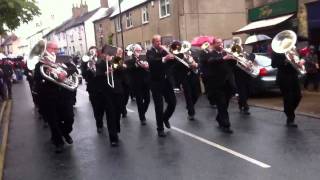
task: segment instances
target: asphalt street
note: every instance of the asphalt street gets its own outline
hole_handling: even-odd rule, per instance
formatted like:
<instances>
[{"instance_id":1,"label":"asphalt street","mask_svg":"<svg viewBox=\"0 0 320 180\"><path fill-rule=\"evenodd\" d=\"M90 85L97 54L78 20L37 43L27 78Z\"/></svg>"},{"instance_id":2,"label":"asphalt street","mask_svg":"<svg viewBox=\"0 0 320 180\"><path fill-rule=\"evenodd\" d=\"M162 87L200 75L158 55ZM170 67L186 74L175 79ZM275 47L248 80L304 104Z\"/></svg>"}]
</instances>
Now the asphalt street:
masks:
<instances>
[{"instance_id":1,"label":"asphalt street","mask_svg":"<svg viewBox=\"0 0 320 180\"><path fill-rule=\"evenodd\" d=\"M302 116L297 116L298 129L288 129L285 125L285 116L282 112L263 108L252 107L250 116L240 115L236 104L231 104L229 109L233 132L232 136L220 132L215 121L216 110L211 108L203 95L196 105L196 121L188 121L184 99L178 93L178 102L176 110L171 120L172 129L166 130L167 138L157 138L153 102L151 102L147 115L147 126L141 126L139 121L135 102L128 102L128 117L121 120L122 130L120 134L120 146L116 148L110 147L107 132L101 135L97 134L91 106L84 85L79 87L76 107L74 108L75 118L74 130L71 134L75 144L66 146L64 153L60 154L54 153L53 146L50 142L50 134L49 129L43 127L43 122L37 118L32 101L28 85L25 81L13 86L13 105L6 156L4 174L4 180L44 180L98 180L105 179L124 180L128 179L133 180L181 180L210 180L214 179L219 180L318 180L320 169L320 123L319 119Z\"/></svg>"}]
</instances>

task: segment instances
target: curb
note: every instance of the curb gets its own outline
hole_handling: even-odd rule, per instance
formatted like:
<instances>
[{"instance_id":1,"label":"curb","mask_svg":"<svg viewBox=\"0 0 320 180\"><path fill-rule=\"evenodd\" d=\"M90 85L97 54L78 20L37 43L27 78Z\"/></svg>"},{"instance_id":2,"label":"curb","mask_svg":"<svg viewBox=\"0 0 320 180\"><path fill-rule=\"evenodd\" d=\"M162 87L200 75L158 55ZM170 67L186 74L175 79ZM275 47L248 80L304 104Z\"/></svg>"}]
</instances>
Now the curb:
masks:
<instances>
[{"instance_id":1,"label":"curb","mask_svg":"<svg viewBox=\"0 0 320 180\"><path fill-rule=\"evenodd\" d=\"M262 108L267 109L279 111L283 111L283 108L275 107L261 105L253 104L249 104L249 106ZM320 119L320 115L312 114L299 111L296 111L296 115L304 116L314 118Z\"/></svg>"},{"instance_id":2,"label":"curb","mask_svg":"<svg viewBox=\"0 0 320 180\"><path fill-rule=\"evenodd\" d=\"M0 114L0 125L1 131L2 133L0 137L2 136L0 151L0 180L4 179L3 178L3 174L5 158L7 144L9 127L11 113L12 101L10 100L8 101L6 101L2 104Z\"/></svg>"}]
</instances>

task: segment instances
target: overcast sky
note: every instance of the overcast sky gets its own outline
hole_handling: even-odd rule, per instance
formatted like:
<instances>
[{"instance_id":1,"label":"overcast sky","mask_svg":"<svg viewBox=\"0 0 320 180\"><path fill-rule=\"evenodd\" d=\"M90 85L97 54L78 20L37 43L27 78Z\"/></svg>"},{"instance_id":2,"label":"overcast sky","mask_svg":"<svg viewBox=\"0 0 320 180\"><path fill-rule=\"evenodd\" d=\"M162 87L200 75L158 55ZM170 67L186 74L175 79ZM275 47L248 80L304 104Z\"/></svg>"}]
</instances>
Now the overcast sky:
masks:
<instances>
[{"instance_id":1,"label":"overcast sky","mask_svg":"<svg viewBox=\"0 0 320 180\"><path fill-rule=\"evenodd\" d=\"M31 35L40 29L39 25L43 24L42 25L41 27L52 26L52 27L56 26L60 24L64 21L68 19L72 16L72 5L74 4L79 5L81 1L81 0L37 0L39 8L40 8L42 15L39 17L34 18L34 19L31 23L21 25L15 32L19 37L27 37ZM84 4L84 2L86 2L88 6L89 11L99 7L100 5L100 0L82 0ZM109 0L109 6L111 6L117 3L117 0ZM38 24L38 29L36 26Z\"/></svg>"}]
</instances>

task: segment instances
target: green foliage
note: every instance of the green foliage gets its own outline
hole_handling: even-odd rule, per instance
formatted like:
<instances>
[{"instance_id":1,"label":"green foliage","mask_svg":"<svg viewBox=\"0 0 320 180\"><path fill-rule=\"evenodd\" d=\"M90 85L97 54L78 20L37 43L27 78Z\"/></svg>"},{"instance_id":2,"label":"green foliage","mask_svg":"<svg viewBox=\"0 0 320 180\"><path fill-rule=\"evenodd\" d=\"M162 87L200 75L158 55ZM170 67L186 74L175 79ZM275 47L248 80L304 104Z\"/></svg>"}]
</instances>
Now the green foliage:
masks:
<instances>
[{"instance_id":1,"label":"green foliage","mask_svg":"<svg viewBox=\"0 0 320 180\"><path fill-rule=\"evenodd\" d=\"M108 37L108 45L113 45L113 34L110 34Z\"/></svg>"},{"instance_id":2,"label":"green foliage","mask_svg":"<svg viewBox=\"0 0 320 180\"><path fill-rule=\"evenodd\" d=\"M27 23L32 20L34 16L41 15L40 10L36 4L35 5L35 0L0 0L0 34L2 34L6 31L11 30L13 30L20 26L20 24L25 23Z\"/></svg>"}]
</instances>

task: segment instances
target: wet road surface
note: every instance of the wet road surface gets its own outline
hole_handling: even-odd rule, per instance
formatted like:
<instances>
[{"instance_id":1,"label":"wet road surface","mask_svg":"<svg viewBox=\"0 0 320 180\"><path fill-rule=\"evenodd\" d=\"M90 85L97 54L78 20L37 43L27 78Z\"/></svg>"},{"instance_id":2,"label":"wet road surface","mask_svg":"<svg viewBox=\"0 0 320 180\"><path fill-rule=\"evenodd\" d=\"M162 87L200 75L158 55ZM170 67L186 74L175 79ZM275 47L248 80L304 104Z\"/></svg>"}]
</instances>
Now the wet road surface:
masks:
<instances>
[{"instance_id":1,"label":"wet road surface","mask_svg":"<svg viewBox=\"0 0 320 180\"><path fill-rule=\"evenodd\" d=\"M252 106L250 116L240 115L236 104L231 104L229 111L234 134L228 135L219 131L215 120L216 110L209 107L205 96L201 97L196 106L196 121L188 121L184 100L179 94L177 108L171 120L172 129L166 130L167 138L158 138L156 131L153 102L151 102L147 115L147 126L141 126L139 121L135 103L130 101L128 105L128 117L121 120L122 130L120 134L120 146L116 148L110 148L107 132L101 135L97 134L90 103L84 85L78 89L74 129L71 134L75 144L66 146L64 153L60 154L55 154L51 145L49 128L43 128L43 122L37 119L27 83L23 82L12 87L14 92L12 115L10 124L7 154L5 162L4 180L23 180L27 179L38 180L98 180L102 179L129 180L165 180L205 180L209 179L230 180L288 180L314 180L319 179L320 165L320 123L318 119L302 116L297 116L298 129L288 129L285 125L285 117L282 112Z\"/></svg>"}]
</instances>

